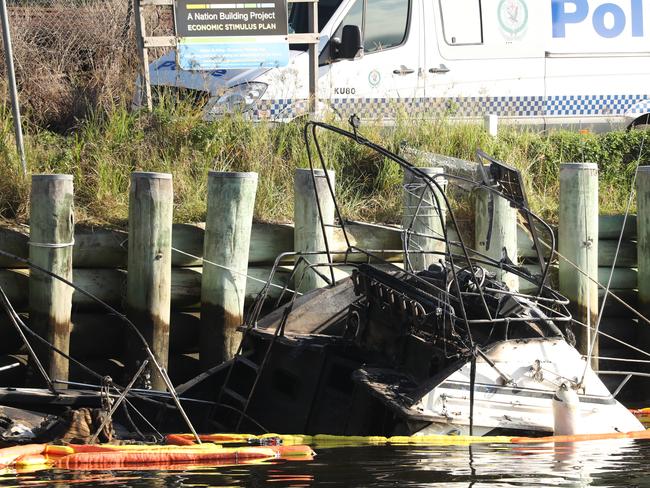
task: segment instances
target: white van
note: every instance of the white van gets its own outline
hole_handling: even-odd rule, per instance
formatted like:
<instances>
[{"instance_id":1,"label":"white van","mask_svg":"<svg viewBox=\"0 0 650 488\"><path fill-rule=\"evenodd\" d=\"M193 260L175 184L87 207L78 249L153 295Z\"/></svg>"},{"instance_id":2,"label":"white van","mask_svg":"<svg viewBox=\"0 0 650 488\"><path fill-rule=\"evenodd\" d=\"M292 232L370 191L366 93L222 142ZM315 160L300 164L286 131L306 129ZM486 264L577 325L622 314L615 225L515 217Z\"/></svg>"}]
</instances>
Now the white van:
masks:
<instances>
[{"instance_id":1,"label":"white van","mask_svg":"<svg viewBox=\"0 0 650 488\"><path fill-rule=\"evenodd\" d=\"M542 126L571 125L595 129L650 124L650 0L319 0L318 9L320 29L319 110L330 109L344 117L355 112L363 119L391 120L400 112L468 119L497 114L502 120ZM207 92L210 98L205 108L208 119L236 110L245 111L252 119L289 120L308 112L308 46L292 45L289 65L282 68L203 72L179 71L173 51L151 64L151 84L182 87ZM307 32L307 3L290 3L289 32ZM340 53L357 52L353 35L342 38L343 26L358 26L364 50L343 60Z\"/></svg>"}]
</instances>

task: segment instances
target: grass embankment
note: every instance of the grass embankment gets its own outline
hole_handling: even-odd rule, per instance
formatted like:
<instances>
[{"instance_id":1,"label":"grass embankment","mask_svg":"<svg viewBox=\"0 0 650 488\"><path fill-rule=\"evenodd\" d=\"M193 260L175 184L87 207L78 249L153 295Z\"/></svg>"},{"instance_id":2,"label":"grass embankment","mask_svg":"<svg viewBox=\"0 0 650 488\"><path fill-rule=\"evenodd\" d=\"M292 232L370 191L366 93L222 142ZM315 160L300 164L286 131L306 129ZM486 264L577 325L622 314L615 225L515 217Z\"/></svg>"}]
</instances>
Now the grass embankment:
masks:
<instances>
[{"instance_id":1,"label":"grass embankment","mask_svg":"<svg viewBox=\"0 0 650 488\"><path fill-rule=\"evenodd\" d=\"M130 113L124 108L115 108L107 114L87 118L66 136L34 128L27 131L26 146L29 173L53 172L74 174L77 221L123 225L127 217L129 174L135 170L171 172L174 176L175 202L175 220L179 222L199 221L205 218L206 176L208 170L256 171L261 175L255 214L259 221L290 221L293 213L293 168L308 166L301 124L252 124L235 117L212 123L202 122L200 112L184 104L163 104L150 113ZM478 126L449 124L443 121L404 119L392 128L366 125L360 130L366 137L394 150L403 142L420 149L472 160L477 147L509 164L521 169L526 177L530 201L534 210L551 221L556 220L559 186L559 163L594 161L600 166L601 213L614 213L624 211L632 178L637 164L650 164L650 135L639 131L615 132L599 135L558 132L547 134L504 128L498 138L492 139ZM328 160L336 170L341 203L347 216L369 221L395 222L399 220L401 201L401 172L396 166L371 155L362 147L338 137L323 134L323 146ZM0 167L0 218L24 222L28 217L29 180L23 178L13 144L13 134L10 116L0 116L0 152L4 160Z\"/></svg>"}]
</instances>

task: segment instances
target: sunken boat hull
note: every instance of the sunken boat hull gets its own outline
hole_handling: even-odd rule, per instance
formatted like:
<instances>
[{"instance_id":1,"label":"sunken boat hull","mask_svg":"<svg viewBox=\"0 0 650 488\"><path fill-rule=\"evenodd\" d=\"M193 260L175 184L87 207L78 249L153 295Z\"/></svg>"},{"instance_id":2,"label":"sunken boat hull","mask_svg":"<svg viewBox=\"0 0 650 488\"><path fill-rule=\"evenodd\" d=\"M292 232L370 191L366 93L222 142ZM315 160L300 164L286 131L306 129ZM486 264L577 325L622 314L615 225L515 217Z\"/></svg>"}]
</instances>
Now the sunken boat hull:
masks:
<instances>
[{"instance_id":1,"label":"sunken boat hull","mask_svg":"<svg viewBox=\"0 0 650 488\"><path fill-rule=\"evenodd\" d=\"M437 309L435 282L445 270L420 274L435 286L428 289L426 280L412 287L413 278L396 271L388 272L371 265L361 265L352 277L331 288L317 290L261 319L255 328L245 330L241 352L217 378L217 405L211 419L221 431L265 431L289 433L352 435L472 434L477 435L546 435L554 433L553 402L557 389L565 380L576 382L584 375L578 394L581 423L575 432L588 432L597 424L599 432L624 432L643 429L639 422L612 395L580 355L550 322L514 323L505 328L489 324L477 326L473 337L482 344L472 373L472 355L454 335L460 335ZM541 310L522 298L513 305L513 295L496 293L487 298L494 316L512 314L512 318L544 314Z\"/></svg>"}]
</instances>

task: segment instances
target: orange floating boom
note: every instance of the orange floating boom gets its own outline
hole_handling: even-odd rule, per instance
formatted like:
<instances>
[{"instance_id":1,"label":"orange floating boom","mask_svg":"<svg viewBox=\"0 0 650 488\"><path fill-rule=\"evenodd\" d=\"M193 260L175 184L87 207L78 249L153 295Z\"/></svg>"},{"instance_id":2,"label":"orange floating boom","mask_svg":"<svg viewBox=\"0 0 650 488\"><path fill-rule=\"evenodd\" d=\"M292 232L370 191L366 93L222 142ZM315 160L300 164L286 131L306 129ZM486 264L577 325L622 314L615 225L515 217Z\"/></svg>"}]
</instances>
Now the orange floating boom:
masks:
<instances>
[{"instance_id":1,"label":"orange floating boom","mask_svg":"<svg viewBox=\"0 0 650 488\"><path fill-rule=\"evenodd\" d=\"M14 446L0 449L0 466L11 466L19 457L27 455L36 455L41 454L45 451L46 444L28 444L24 445Z\"/></svg>"},{"instance_id":2,"label":"orange floating boom","mask_svg":"<svg viewBox=\"0 0 650 488\"><path fill-rule=\"evenodd\" d=\"M518 437L512 438L510 442L515 443L542 443L553 442L557 443L568 442L575 442L595 440L628 439L650 439L650 430L638 431L626 433L620 433L588 434L553 436L535 438L525 437Z\"/></svg>"},{"instance_id":3,"label":"orange floating boom","mask_svg":"<svg viewBox=\"0 0 650 488\"><path fill-rule=\"evenodd\" d=\"M19 457L15 460L14 465L17 468L21 468L35 466L40 466L53 464L53 461L45 455L41 454L24 454Z\"/></svg>"},{"instance_id":4,"label":"orange floating boom","mask_svg":"<svg viewBox=\"0 0 650 488\"><path fill-rule=\"evenodd\" d=\"M234 449L205 450L153 451L124 451L114 450L110 452L86 452L73 454L56 460L56 468L77 468L83 466L110 466L163 464L168 465L176 463L196 463L216 461L235 461L270 458L278 457L278 452L272 448L260 447L247 447Z\"/></svg>"}]
</instances>

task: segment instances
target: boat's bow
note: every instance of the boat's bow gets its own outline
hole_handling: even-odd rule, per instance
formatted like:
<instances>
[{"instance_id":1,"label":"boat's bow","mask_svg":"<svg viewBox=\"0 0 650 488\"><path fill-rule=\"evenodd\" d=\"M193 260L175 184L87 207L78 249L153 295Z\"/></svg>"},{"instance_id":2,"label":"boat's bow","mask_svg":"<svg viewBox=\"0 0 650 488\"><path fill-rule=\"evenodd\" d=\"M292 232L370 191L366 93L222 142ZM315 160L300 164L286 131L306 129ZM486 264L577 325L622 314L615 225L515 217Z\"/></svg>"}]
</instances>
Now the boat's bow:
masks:
<instances>
[{"instance_id":1,"label":"boat's bow","mask_svg":"<svg viewBox=\"0 0 650 488\"><path fill-rule=\"evenodd\" d=\"M531 432L540 434L553 432L555 424L553 402L559 389L564 385L576 389L579 402L575 434L625 432L643 430L643 425L623 406L612 395L590 366L585 367L585 359L563 339L540 339L508 340L496 343L476 360L476 376L474 388L474 409L473 422L475 434ZM416 407L424 414L437 416L437 420L423 430L421 434L468 432L470 420L470 362L435 384L421 399ZM584 380L578 385L584 373Z\"/></svg>"}]
</instances>

